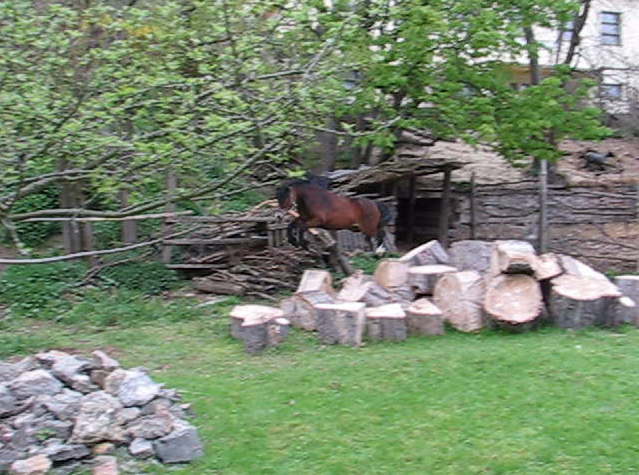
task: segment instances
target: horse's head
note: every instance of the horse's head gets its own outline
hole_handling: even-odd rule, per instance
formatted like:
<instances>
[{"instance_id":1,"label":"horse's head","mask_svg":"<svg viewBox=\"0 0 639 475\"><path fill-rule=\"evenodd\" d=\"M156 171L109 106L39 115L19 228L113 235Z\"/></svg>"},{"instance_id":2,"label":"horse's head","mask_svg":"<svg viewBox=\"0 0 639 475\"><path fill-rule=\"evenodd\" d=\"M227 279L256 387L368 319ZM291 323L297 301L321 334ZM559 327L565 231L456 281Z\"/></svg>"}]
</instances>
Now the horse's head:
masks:
<instances>
[{"instance_id":1,"label":"horse's head","mask_svg":"<svg viewBox=\"0 0 639 475\"><path fill-rule=\"evenodd\" d=\"M294 187L288 183L279 187L276 191L276 198L278 202L279 208L285 213L292 208L296 201L297 197L297 193ZM284 216L282 214L281 218Z\"/></svg>"}]
</instances>

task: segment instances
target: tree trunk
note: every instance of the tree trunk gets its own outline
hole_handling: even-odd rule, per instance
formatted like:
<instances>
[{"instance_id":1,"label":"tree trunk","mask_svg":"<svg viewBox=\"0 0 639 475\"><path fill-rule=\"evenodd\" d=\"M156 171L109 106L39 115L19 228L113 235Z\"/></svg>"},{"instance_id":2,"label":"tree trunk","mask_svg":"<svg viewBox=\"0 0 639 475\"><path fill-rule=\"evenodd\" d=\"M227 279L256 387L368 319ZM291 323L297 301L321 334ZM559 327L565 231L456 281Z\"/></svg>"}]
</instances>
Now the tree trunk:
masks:
<instances>
[{"instance_id":1,"label":"tree trunk","mask_svg":"<svg viewBox=\"0 0 639 475\"><path fill-rule=\"evenodd\" d=\"M451 323L458 330L464 332L472 332L484 328L485 324L482 307L485 293L485 286L483 277L478 271L471 270L467 271L457 272L445 274L438 282L434 290L434 302L437 307L442 310L445 319Z\"/></svg>"},{"instance_id":2,"label":"tree trunk","mask_svg":"<svg viewBox=\"0 0 639 475\"><path fill-rule=\"evenodd\" d=\"M427 265L423 266L415 266L408 269L408 284L416 294L428 295L432 295L437 281L444 275L456 271L456 268L444 265Z\"/></svg>"},{"instance_id":3,"label":"tree trunk","mask_svg":"<svg viewBox=\"0 0 639 475\"><path fill-rule=\"evenodd\" d=\"M280 307L284 312L285 317L290 320L293 325L308 331L313 331L317 329L317 305L335 303L334 298L328 294L322 291L307 291L303 292L299 292L281 301Z\"/></svg>"},{"instance_id":4,"label":"tree trunk","mask_svg":"<svg viewBox=\"0 0 639 475\"><path fill-rule=\"evenodd\" d=\"M492 321L501 326L511 329L523 329L525 325L535 320L541 315L543 307L542 293L538 281L531 276L520 274L500 274L490 279L487 284L484 302L484 309Z\"/></svg>"},{"instance_id":5,"label":"tree trunk","mask_svg":"<svg viewBox=\"0 0 639 475\"><path fill-rule=\"evenodd\" d=\"M444 334L443 314L441 310L426 298L422 298L413 302L406 311L406 317L408 333L415 335L435 335Z\"/></svg>"},{"instance_id":6,"label":"tree trunk","mask_svg":"<svg viewBox=\"0 0 639 475\"><path fill-rule=\"evenodd\" d=\"M399 303L394 303L366 309L366 319L367 333L370 338L375 341L402 341L406 339L407 335L407 331L406 314Z\"/></svg>"},{"instance_id":7,"label":"tree trunk","mask_svg":"<svg viewBox=\"0 0 639 475\"><path fill-rule=\"evenodd\" d=\"M319 339L325 344L339 344L353 346L355 347L361 345L362 337L364 329L365 317L365 304L357 302L349 302L345 303L321 304L316 305L317 313L317 328Z\"/></svg>"},{"instance_id":8,"label":"tree trunk","mask_svg":"<svg viewBox=\"0 0 639 475\"><path fill-rule=\"evenodd\" d=\"M407 253L400 257L400 261L405 262L410 266L416 266L442 264L446 265L450 264L450 258L447 252L437 240L432 240L413 249Z\"/></svg>"},{"instance_id":9,"label":"tree trunk","mask_svg":"<svg viewBox=\"0 0 639 475\"><path fill-rule=\"evenodd\" d=\"M290 322L283 315L282 310L272 307L260 305L238 305L233 308L229 314L231 321L230 332L233 337L243 341L245 351L250 354L255 354L260 352L265 349L275 346L285 339L290 327Z\"/></svg>"}]
</instances>

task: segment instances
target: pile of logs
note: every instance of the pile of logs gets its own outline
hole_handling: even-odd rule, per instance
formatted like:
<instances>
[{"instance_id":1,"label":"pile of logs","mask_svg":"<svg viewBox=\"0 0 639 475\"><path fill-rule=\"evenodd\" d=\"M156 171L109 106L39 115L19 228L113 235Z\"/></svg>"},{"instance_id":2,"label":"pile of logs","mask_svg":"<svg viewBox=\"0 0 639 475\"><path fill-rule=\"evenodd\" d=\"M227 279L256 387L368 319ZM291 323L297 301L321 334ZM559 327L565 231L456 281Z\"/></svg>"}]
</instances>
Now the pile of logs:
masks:
<instances>
[{"instance_id":1,"label":"pile of logs","mask_svg":"<svg viewBox=\"0 0 639 475\"><path fill-rule=\"evenodd\" d=\"M215 267L210 268L213 272L210 276L192 278L192 286L199 291L218 294L241 295L250 295L269 299L268 294L284 290L295 290L297 281L301 278L305 268L322 266L321 256L315 253L288 247L286 248L271 248L259 250L247 248L234 248L230 251L220 252L224 256L219 256L215 261Z\"/></svg>"},{"instance_id":2,"label":"pile of logs","mask_svg":"<svg viewBox=\"0 0 639 475\"><path fill-rule=\"evenodd\" d=\"M570 256L550 254L537 255L531 245L524 241L458 241L446 250L436 241L430 241L397 258L382 258L372 276L358 271L344 280L339 290L335 289L328 271L312 269L305 271L295 293L281 301L278 309L271 307L249 308L240 305L231 312L233 336L244 341L247 351L255 353L281 342L290 325L309 331L315 331L322 343L360 346L365 337L372 341L403 341L409 335L438 335L444 333L446 323L461 332L473 332L486 327L500 327L518 331L528 330L544 320L563 328L579 328L592 325L615 327L622 324L639 324L639 276L618 276L613 283L604 275ZM255 332L248 329L258 319L263 326L259 333L262 339L256 343ZM272 315L270 330L267 315Z\"/></svg>"}]
</instances>

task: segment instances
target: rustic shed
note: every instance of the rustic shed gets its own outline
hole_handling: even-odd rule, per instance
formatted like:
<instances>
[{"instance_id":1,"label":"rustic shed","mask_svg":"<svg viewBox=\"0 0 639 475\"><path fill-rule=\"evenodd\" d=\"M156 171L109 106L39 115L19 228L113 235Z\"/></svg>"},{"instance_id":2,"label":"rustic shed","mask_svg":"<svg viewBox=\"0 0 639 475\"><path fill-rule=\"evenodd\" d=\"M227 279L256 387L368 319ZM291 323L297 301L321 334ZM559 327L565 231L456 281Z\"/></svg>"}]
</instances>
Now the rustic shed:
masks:
<instances>
[{"instance_id":1,"label":"rustic shed","mask_svg":"<svg viewBox=\"0 0 639 475\"><path fill-rule=\"evenodd\" d=\"M514 168L503 158L484 145L474 148L460 142L447 142L441 141L427 147L423 155L452 159L464 165L451 173L451 186L448 199L443 186L443 174L433 174L397 182L395 190L398 211L396 229L398 246L409 246L438 237L441 217L442 201L449 201L449 209L447 237L451 242L466 239L494 240L499 239L525 239L537 247L539 224L539 180L526 170ZM548 250L572 255L585 260L598 269L636 270L639 259L639 200L638 196L639 164L639 141L610 139L597 143L582 141L566 141L559 146L567 154L558 165L548 188ZM584 167L580 154L590 148L604 152L611 151L616 155L603 171L595 171Z\"/></svg>"}]
</instances>

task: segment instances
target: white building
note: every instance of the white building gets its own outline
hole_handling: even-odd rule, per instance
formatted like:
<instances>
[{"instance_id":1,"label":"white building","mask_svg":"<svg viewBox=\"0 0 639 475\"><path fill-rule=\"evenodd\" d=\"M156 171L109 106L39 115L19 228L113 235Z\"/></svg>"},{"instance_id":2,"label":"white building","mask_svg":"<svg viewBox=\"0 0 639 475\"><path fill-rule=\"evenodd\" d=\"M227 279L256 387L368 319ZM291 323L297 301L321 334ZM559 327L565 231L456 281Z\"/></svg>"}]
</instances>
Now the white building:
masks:
<instances>
[{"instance_id":1,"label":"white building","mask_svg":"<svg viewBox=\"0 0 639 475\"><path fill-rule=\"evenodd\" d=\"M581 32L581 41L570 65L577 70L597 79L600 85L599 93L595 99L604 110L611 113L629 113L637 106L639 86L639 0L592 0L586 22ZM539 29L535 30L535 37L546 47L540 55L539 62L543 73L549 72L551 67L565 60L574 26L570 22L561 30ZM531 81L527 66L518 68L515 83L520 87L524 87Z\"/></svg>"}]
</instances>

